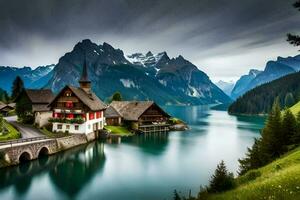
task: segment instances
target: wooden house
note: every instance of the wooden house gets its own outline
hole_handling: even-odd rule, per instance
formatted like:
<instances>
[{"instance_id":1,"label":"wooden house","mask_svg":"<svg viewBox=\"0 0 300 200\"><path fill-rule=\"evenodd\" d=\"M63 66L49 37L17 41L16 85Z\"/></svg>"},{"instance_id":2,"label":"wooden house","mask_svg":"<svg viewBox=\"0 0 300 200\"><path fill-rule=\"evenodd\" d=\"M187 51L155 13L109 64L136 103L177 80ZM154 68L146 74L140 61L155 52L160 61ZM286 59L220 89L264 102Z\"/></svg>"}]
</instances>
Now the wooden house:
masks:
<instances>
[{"instance_id":1,"label":"wooden house","mask_svg":"<svg viewBox=\"0 0 300 200\"><path fill-rule=\"evenodd\" d=\"M16 100L16 102L19 112L23 113L23 116L31 117L34 123L40 127L44 126L49 123L48 122L49 118L53 115L48 106L48 104L53 100L54 96L54 95L50 89L25 89L19 96Z\"/></svg>"},{"instance_id":2,"label":"wooden house","mask_svg":"<svg viewBox=\"0 0 300 200\"><path fill-rule=\"evenodd\" d=\"M0 114L3 116L8 116L9 112L15 109L15 105L14 103L8 104L6 104L0 101Z\"/></svg>"},{"instance_id":3,"label":"wooden house","mask_svg":"<svg viewBox=\"0 0 300 200\"><path fill-rule=\"evenodd\" d=\"M169 126L167 122L171 116L167 113L154 102L152 101L113 101L110 105L117 113L121 115L121 122L130 126L134 130L146 133L149 132L155 132L168 131ZM112 120L108 116L106 120Z\"/></svg>"}]
</instances>

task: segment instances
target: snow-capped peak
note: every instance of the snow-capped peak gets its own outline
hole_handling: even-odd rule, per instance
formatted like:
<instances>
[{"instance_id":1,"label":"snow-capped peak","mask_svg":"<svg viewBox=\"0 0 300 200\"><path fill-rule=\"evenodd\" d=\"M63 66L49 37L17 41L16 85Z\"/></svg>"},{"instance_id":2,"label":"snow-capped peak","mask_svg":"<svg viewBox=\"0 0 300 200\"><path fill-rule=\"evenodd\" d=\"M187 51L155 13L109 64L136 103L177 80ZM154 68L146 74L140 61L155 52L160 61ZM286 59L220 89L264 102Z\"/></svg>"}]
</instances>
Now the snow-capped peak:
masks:
<instances>
[{"instance_id":1,"label":"snow-capped peak","mask_svg":"<svg viewBox=\"0 0 300 200\"><path fill-rule=\"evenodd\" d=\"M153 54L150 50L148 53L144 55L145 54L139 53L135 53L131 55L126 56L126 59L133 64L138 65L140 65L146 67L156 67L157 63L165 56L169 59L166 53L167 52L162 52L157 54Z\"/></svg>"}]
</instances>

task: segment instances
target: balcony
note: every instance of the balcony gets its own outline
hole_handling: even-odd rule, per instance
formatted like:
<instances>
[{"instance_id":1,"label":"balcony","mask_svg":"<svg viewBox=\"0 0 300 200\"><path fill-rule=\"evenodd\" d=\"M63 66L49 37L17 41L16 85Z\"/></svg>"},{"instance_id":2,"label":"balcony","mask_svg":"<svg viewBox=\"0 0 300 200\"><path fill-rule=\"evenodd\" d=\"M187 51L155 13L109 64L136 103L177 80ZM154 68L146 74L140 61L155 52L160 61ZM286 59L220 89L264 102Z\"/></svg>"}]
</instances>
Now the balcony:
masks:
<instances>
[{"instance_id":1,"label":"balcony","mask_svg":"<svg viewBox=\"0 0 300 200\"><path fill-rule=\"evenodd\" d=\"M60 123L75 124L82 124L86 121L82 118L75 118L71 119L65 118L50 118L49 121L51 123L56 123L54 122Z\"/></svg>"}]
</instances>

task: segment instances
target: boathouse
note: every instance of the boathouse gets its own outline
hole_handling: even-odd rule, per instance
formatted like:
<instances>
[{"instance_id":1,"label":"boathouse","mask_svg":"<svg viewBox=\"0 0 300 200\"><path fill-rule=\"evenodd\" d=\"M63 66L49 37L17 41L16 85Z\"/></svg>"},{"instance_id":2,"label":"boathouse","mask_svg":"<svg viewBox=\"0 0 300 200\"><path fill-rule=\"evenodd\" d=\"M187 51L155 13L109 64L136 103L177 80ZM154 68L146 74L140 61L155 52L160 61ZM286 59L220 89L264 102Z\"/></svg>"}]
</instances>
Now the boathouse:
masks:
<instances>
[{"instance_id":1,"label":"boathouse","mask_svg":"<svg viewBox=\"0 0 300 200\"><path fill-rule=\"evenodd\" d=\"M168 120L171 116L167 113L154 102L152 101L113 101L110 105L121 117L120 123L122 123L128 126L132 129L141 132L145 133L158 132L165 132L169 130ZM112 119L108 116L106 120L110 122L113 121L114 115Z\"/></svg>"}]
</instances>

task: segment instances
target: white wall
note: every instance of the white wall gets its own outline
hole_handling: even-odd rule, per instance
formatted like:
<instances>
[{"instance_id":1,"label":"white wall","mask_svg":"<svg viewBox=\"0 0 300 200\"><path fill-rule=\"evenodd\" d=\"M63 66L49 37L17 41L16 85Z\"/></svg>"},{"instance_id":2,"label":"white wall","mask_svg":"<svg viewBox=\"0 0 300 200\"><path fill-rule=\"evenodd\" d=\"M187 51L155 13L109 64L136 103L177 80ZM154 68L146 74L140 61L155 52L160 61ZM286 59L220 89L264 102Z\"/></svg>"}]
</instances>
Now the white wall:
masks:
<instances>
[{"instance_id":1,"label":"white wall","mask_svg":"<svg viewBox=\"0 0 300 200\"><path fill-rule=\"evenodd\" d=\"M35 124L36 124L40 127L42 127L48 124L49 122L49 120L52 116L52 112L50 111L46 111L44 112L36 112L35 115Z\"/></svg>"},{"instance_id":2,"label":"white wall","mask_svg":"<svg viewBox=\"0 0 300 200\"><path fill-rule=\"evenodd\" d=\"M71 124L54 122L53 125L52 131L55 132L64 132L68 131L69 133L78 134L88 134L93 132L93 124L98 123L98 128L99 130L103 129L104 125L104 122L105 120L102 114L102 117L98 119L88 120L88 116L87 115L87 120L85 123L81 124ZM78 125L79 127L79 129L77 130L75 130L75 125ZM58 125L62 125L62 129L58 129ZM71 126L70 127L70 129L67 129L67 125Z\"/></svg>"}]
</instances>

